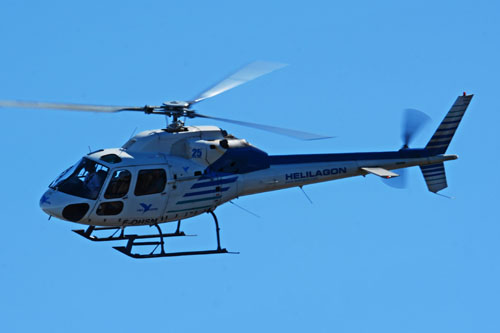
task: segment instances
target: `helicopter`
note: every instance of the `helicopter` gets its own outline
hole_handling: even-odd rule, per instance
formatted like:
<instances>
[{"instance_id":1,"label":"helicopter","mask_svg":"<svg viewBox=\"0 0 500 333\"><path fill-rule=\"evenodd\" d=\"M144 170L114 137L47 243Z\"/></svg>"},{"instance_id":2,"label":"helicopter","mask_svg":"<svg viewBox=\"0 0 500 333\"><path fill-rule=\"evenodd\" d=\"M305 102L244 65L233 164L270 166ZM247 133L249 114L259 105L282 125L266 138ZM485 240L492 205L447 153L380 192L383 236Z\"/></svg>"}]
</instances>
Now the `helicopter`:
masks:
<instances>
[{"instance_id":1,"label":"helicopter","mask_svg":"<svg viewBox=\"0 0 500 333\"><path fill-rule=\"evenodd\" d=\"M216 126L185 126L186 119L204 118L246 126L304 140L318 140L330 137L307 132L201 114L192 109L193 105L286 66L279 63L256 61L245 66L188 101L170 101L158 106L147 105L140 107L37 102L27 101L0 101L0 107L7 107L70 110L111 113L130 111L166 116L168 125L164 128L144 131L130 138L122 147L98 150L89 153L59 175L42 196L39 203L42 210L51 217L89 226L73 231L89 240L96 242L126 241L125 245L113 247L126 255L137 259L214 254L234 253L221 246L219 221L214 212L218 206L243 196L357 176L375 175L387 180L401 176L394 171L419 165L429 191L437 194L447 186L444 162L457 159L457 155L446 154L447 149L473 96L464 93L458 97L424 148L408 148L412 140L428 116L416 110L408 110L401 149L395 151L290 155L270 155L243 139L239 138ZM187 236L181 229L181 222L204 213L210 214L215 222L216 249L184 251L166 251L165 238ZM136 234L125 232L136 226L154 226L158 232L153 234ZM163 232L159 225L168 222L177 222L176 231L168 233ZM153 247L151 252L135 251L143 246Z\"/></svg>"}]
</instances>

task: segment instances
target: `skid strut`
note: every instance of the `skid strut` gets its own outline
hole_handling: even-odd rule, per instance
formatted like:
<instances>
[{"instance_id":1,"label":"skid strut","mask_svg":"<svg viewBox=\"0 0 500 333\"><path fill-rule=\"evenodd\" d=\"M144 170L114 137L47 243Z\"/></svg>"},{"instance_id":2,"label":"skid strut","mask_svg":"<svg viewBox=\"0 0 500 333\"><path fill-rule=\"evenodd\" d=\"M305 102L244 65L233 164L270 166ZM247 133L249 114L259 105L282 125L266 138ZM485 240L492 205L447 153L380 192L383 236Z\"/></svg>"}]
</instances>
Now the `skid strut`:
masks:
<instances>
[{"instance_id":1,"label":"skid strut","mask_svg":"<svg viewBox=\"0 0 500 333\"><path fill-rule=\"evenodd\" d=\"M175 233L163 233L158 224L154 224L158 231L158 234L149 234L145 235L131 234L124 234L124 228L108 227L100 227L90 226L85 230L72 230L76 233L92 241L110 241L127 240L127 244L124 246L120 246L112 247L115 249L130 257L139 259L146 258L171 257L179 256L202 255L209 254L232 253L238 253L236 252L229 252L226 248L221 248L220 241L220 230L217 218L213 211L208 211L214 219L216 230L217 248L214 250L205 250L174 252L166 252L164 238L167 237L190 236L179 230L181 221L178 221L177 227ZM134 246L154 246L153 250L149 253L145 254L132 252ZM111 230L115 231L108 237L98 237L91 234L96 231L102 231L104 230ZM149 239L152 238L156 238L159 240L147 241L136 241L143 239ZM122 232L117 236L118 231ZM159 253L155 251L159 248Z\"/></svg>"}]
</instances>

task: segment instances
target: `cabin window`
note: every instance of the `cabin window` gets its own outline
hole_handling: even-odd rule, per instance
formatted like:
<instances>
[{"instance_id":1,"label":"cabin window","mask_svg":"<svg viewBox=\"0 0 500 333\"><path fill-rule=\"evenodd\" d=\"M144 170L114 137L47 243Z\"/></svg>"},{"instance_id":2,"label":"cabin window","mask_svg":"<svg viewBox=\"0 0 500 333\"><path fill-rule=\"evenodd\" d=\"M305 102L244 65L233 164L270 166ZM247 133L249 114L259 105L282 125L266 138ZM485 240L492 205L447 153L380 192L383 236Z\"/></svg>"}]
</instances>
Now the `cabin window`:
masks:
<instances>
[{"instance_id":1,"label":"cabin window","mask_svg":"<svg viewBox=\"0 0 500 333\"><path fill-rule=\"evenodd\" d=\"M104 215L117 215L122 211L123 207L123 202L119 201L113 201L109 202L104 202L99 205L97 209L96 214L101 216Z\"/></svg>"},{"instance_id":2,"label":"cabin window","mask_svg":"<svg viewBox=\"0 0 500 333\"><path fill-rule=\"evenodd\" d=\"M109 182L109 184L104 195L106 199L120 198L126 195L128 192L131 179L131 173L127 170L118 170L114 172Z\"/></svg>"},{"instance_id":3,"label":"cabin window","mask_svg":"<svg viewBox=\"0 0 500 333\"><path fill-rule=\"evenodd\" d=\"M114 154L108 154L100 157L100 161L101 160L108 163L114 164L119 163L122 161L120 157L118 155Z\"/></svg>"},{"instance_id":4,"label":"cabin window","mask_svg":"<svg viewBox=\"0 0 500 333\"><path fill-rule=\"evenodd\" d=\"M148 170L140 170L138 176L137 183L134 191L134 195L139 196L153 194L162 192L164 190L166 183L166 173L164 169L150 169Z\"/></svg>"}]
</instances>

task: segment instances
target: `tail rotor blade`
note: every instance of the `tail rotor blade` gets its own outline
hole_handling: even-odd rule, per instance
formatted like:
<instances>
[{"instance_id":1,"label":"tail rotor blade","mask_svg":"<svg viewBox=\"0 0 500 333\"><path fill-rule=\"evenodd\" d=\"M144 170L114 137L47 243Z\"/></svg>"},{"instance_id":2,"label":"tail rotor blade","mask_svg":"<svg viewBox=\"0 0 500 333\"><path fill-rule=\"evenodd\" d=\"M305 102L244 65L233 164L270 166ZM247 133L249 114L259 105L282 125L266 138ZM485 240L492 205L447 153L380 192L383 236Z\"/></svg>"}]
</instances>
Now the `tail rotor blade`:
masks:
<instances>
[{"instance_id":1,"label":"tail rotor blade","mask_svg":"<svg viewBox=\"0 0 500 333\"><path fill-rule=\"evenodd\" d=\"M430 121L430 117L426 114L421 111L414 109L406 109L404 113L403 121L402 126L403 130L402 133L403 147L408 148L410 144L421 129Z\"/></svg>"}]
</instances>

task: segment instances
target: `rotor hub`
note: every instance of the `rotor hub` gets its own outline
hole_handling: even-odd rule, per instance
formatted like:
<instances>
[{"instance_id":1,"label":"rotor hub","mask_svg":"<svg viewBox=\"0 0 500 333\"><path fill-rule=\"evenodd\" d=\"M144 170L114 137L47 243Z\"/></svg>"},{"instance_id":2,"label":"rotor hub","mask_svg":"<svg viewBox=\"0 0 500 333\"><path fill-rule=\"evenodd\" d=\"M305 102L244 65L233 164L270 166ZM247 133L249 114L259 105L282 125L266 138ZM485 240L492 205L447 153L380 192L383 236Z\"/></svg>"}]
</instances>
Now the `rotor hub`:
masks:
<instances>
[{"instance_id":1,"label":"rotor hub","mask_svg":"<svg viewBox=\"0 0 500 333\"><path fill-rule=\"evenodd\" d=\"M162 104L163 108L167 110L181 110L188 109L190 105L188 102L182 101L170 101Z\"/></svg>"}]
</instances>

